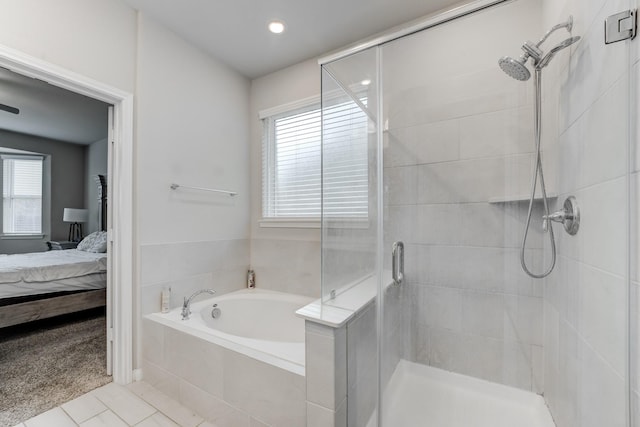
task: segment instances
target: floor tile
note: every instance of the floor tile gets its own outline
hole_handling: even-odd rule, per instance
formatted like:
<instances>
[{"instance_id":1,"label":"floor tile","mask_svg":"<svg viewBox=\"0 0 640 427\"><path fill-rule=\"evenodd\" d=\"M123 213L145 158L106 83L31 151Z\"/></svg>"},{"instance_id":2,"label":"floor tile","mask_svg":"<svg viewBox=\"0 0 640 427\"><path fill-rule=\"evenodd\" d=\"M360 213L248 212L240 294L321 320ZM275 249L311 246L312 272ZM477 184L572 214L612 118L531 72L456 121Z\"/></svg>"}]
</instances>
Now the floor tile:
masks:
<instances>
[{"instance_id":1,"label":"floor tile","mask_svg":"<svg viewBox=\"0 0 640 427\"><path fill-rule=\"evenodd\" d=\"M262 421L257 420L254 418L250 418L250 427L268 427L267 424L260 422Z\"/></svg>"},{"instance_id":2,"label":"floor tile","mask_svg":"<svg viewBox=\"0 0 640 427\"><path fill-rule=\"evenodd\" d=\"M76 427L76 423L59 407L55 408L28 420L24 423L26 427Z\"/></svg>"},{"instance_id":3,"label":"floor tile","mask_svg":"<svg viewBox=\"0 0 640 427\"><path fill-rule=\"evenodd\" d=\"M164 415L160 413L155 413L150 417L144 420L140 423L135 426L137 427L180 427L180 426Z\"/></svg>"},{"instance_id":4,"label":"floor tile","mask_svg":"<svg viewBox=\"0 0 640 427\"><path fill-rule=\"evenodd\" d=\"M113 412L110 409L99 414L80 424L80 427L130 427Z\"/></svg>"},{"instance_id":5,"label":"floor tile","mask_svg":"<svg viewBox=\"0 0 640 427\"><path fill-rule=\"evenodd\" d=\"M81 423L91 418L108 409L105 405L94 396L90 394L86 394L66 403L61 406L64 411L77 423Z\"/></svg>"},{"instance_id":6,"label":"floor tile","mask_svg":"<svg viewBox=\"0 0 640 427\"><path fill-rule=\"evenodd\" d=\"M137 382L126 386L122 386L112 383L88 393L14 427L84 427L217 427L216 424L205 422L203 418L192 411L145 382Z\"/></svg>"},{"instance_id":7,"label":"floor tile","mask_svg":"<svg viewBox=\"0 0 640 427\"><path fill-rule=\"evenodd\" d=\"M96 397L117 415L130 425L135 425L156 412L156 409L148 404L126 388L116 384L112 383L93 391L92 394Z\"/></svg>"},{"instance_id":8,"label":"floor tile","mask_svg":"<svg viewBox=\"0 0 640 427\"><path fill-rule=\"evenodd\" d=\"M127 388L136 394L148 403L156 408L179 425L183 427L197 427L204 419L193 411L163 393L144 381L128 384Z\"/></svg>"}]
</instances>

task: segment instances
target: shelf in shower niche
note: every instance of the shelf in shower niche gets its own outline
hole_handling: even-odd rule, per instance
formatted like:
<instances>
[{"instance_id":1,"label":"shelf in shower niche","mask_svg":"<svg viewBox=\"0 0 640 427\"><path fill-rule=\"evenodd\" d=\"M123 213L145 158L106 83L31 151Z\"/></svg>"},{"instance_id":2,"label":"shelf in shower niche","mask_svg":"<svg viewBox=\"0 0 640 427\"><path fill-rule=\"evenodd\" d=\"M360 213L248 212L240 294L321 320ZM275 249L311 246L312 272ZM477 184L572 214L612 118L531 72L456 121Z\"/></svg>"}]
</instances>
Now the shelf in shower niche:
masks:
<instances>
[{"instance_id":1,"label":"shelf in shower niche","mask_svg":"<svg viewBox=\"0 0 640 427\"><path fill-rule=\"evenodd\" d=\"M526 201L527 203L530 199L530 195L518 195L510 196L508 195L506 196L491 197L488 202L491 204L497 204L506 203L521 202ZM557 199L558 195L554 193L547 193L547 199L552 200ZM533 201L542 201L542 195L536 195Z\"/></svg>"}]
</instances>

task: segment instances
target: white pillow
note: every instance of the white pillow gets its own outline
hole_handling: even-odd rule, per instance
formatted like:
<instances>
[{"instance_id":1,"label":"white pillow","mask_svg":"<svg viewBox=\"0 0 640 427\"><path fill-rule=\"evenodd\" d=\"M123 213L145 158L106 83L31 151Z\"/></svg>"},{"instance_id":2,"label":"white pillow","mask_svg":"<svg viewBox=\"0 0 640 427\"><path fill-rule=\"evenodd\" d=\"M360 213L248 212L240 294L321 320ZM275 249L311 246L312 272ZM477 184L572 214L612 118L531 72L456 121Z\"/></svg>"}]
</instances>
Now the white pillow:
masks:
<instances>
[{"instance_id":1,"label":"white pillow","mask_svg":"<svg viewBox=\"0 0 640 427\"><path fill-rule=\"evenodd\" d=\"M85 237L77 246L77 250L89 252L100 253L105 253L107 250L107 231L97 231Z\"/></svg>"}]
</instances>

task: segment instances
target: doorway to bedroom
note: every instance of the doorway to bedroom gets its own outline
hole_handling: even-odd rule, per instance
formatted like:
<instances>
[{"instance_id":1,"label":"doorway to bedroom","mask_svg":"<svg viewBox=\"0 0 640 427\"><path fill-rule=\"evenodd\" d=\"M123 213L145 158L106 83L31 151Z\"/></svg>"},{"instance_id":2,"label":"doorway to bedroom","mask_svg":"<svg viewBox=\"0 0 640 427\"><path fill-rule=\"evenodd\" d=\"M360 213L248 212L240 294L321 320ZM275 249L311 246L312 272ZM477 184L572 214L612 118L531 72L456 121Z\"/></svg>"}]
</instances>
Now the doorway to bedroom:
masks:
<instances>
[{"instance_id":1,"label":"doorway to bedroom","mask_svg":"<svg viewBox=\"0 0 640 427\"><path fill-rule=\"evenodd\" d=\"M112 381L107 300L111 262L106 231L111 220L109 197L114 197L109 185L110 160L113 123L113 108L110 104L4 69L0 69L0 185L3 191L0 206L0 426L12 426Z\"/></svg>"}]
</instances>

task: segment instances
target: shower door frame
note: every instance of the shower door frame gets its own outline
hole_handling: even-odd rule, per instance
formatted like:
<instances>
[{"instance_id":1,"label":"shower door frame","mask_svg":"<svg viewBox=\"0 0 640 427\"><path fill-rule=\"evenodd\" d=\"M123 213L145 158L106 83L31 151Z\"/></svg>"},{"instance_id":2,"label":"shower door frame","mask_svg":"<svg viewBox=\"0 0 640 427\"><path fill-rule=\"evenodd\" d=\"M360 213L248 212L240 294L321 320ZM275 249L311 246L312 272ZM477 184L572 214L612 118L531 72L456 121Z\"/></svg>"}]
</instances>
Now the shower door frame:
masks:
<instances>
[{"instance_id":1,"label":"shower door frame","mask_svg":"<svg viewBox=\"0 0 640 427\"><path fill-rule=\"evenodd\" d=\"M321 66L350 56L361 52L373 47L381 46L384 44L427 29L474 13L499 4L512 2L516 0L477 0L466 4L443 11L437 12L418 19L400 27L388 33L369 39L340 51L319 58L317 63Z\"/></svg>"}]
</instances>

